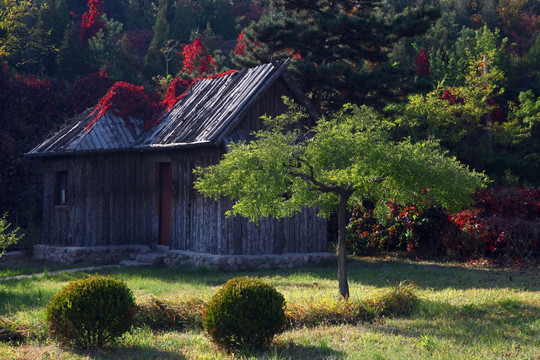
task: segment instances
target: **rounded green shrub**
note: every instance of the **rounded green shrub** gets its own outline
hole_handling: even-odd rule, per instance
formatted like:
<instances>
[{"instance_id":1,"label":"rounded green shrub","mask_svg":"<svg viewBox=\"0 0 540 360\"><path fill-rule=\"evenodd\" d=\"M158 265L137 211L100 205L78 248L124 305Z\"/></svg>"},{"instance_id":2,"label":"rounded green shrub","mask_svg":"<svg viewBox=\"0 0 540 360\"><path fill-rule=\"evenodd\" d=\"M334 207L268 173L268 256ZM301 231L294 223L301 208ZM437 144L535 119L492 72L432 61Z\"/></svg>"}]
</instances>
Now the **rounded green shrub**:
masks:
<instances>
[{"instance_id":1,"label":"rounded green shrub","mask_svg":"<svg viewBox=\"0 0 540 360\"><path fill-rule=\"evenodd\" d=\"M285 298L274 287L257 278L239 277L230 280L222 286L212 298L205 309L204 327L212 341L229 351L242 350L258 350L269 346L275 335L283 331L285 323Z\"/></svg>"},{"instance_id":2,"label":"rounded green shrub","mask_svg":"<svg viewBox=\"0 0 540 360\"><path fill-rule=\"evenodd\" d=\"M64 345L69 345L81 348L99 348L115 343L120 336L131 328L136 307L132 292L123 281L104 276L90 276L84 279L73 281L57 293L47 307L46 312L49 335Z\"/></svg>"}]
</instances>

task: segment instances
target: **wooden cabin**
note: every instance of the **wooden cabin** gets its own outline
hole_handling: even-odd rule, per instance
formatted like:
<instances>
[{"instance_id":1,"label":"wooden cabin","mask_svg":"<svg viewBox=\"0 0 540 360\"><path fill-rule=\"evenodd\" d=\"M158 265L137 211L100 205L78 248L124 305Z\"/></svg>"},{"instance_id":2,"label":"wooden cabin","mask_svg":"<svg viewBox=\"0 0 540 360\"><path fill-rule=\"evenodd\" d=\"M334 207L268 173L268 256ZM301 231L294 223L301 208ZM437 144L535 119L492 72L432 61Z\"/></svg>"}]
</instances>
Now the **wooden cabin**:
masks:
<instances>
[{"instance_id":1,"label":"wooden cabin","mask_svg":"<svg viewBox=\"0 0 540 360\"><path fill-rule=\"evenodd\" d=\"M305 107L310 115L305 125L310 125L317 119L317 113L286 71L286 63L277 65L269 64L239 71L223 77L198 81L160 120L152 129L143 132L139 119L131 119L132 125L108 112L87 129L92 117L92 108L70 120L58 131L28 153L29 156L41 157L44 165L43 242L34 249L37 258L61 261L112 262L135 252L145 253L157 248L164 252L167 265L183 264L221 268L270 267L292 266L308 261L326 259L326 221L316 215L316 210L308 208L301 213L286 219L263 219L258 226L242 217L227 217L223 214L231 207L231 202L223 198L217 201L204 197L193 188L193 168L218 163L229 142L248 139L250 133L263 127L261 115L275 116L286 111L282 96L294 99Z\"/></svg>"}]
</instances>

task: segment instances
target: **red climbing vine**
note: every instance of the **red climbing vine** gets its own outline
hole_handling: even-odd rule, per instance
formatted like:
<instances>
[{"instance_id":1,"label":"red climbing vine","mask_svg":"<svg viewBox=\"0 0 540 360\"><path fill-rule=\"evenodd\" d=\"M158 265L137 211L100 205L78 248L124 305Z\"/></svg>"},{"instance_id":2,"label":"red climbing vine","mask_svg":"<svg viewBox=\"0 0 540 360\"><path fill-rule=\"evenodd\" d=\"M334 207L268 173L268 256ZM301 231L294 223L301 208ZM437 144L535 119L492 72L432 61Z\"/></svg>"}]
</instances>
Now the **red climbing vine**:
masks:
<instances>
[{"instance_id":1,"label":"red climbing vine","mask_svg":"<svg viewBox=\"0 0 540 360\"><path fill-rule=\"evenodd\" d=\"M198 81L219 78L229 75L237 71L235 70L230 70L223 73L213 74L207 77L200 76L194 79L187 79L175 78L167 88L165 98L163 101L156 100L154 96L150 98L145 92L143 86L138 86L123 82L116 82L101 99L90 116L96 114L87 126L87 131L89 131L97 120L111 110L114 115L122 117L127 125L134 126L128 117L138 118L144 120L144 130L148 130L157 124L164 113L169 110L179 101L186 96L189 91Z\"/></svg>"},{"instance_id":2,"label":"red climbing vine","mask_svg":"<svg viewBox=\"0 0 540 360\"><path fill-rule=\"evenodd\" d=\"M80 38L83 44L86 44L88 40L96 35L100 29L105 29L105 24L101 17L104 13L103 12L103 0L89 0L87 4L88 8L88 12L84 13L81 20L81 25Z\"/></svg>"},{"instance_id":3,"label":"red climbing vine","mask_svg":"<svg viewBox=\"0 0 540 360\"><path fill-rule=\"evenodd\" d=\"M95 122L106 113L110 110L114 115L122 117L126 124L132 126L136 125L130 121L129 116L141 119L145 122L145 129L152 120L157 110L156 103L152 101L144 91L144 87L134 85L124 82L116 82L101 99L91 115L97 114L87 126L87 131L89 131Z\"/></svg>"}]
</instances>

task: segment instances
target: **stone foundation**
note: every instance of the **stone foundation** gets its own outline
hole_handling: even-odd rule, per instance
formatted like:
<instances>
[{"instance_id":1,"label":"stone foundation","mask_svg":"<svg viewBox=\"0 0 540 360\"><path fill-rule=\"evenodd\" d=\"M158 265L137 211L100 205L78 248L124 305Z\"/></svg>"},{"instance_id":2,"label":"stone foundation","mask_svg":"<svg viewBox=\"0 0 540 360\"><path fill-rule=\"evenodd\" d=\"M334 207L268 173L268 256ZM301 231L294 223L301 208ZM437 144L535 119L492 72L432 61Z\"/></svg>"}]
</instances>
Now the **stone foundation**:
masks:
<instances>
[{"instance_id":1,"label":"stone foundation","mask_svg":"<svg viewBox=\"0 0 540 360\"><path fill-rule=\"evenodd\" d=\"M226 270L267 269L290 268L337 259L335 255L328 253L298 253L251 255L218 255L177 250L156 249L163 254L163 262L167 267L186 266L197 268L206 268L214 270ZM71 264L76 263L105 264L118 263L122 261L142 258L139 254L148 254L152 252L150 247L142 245L112 246L78 247L65 247L46 245L35 245L33 255L35 259Z\"/></svg>"},{"instance_id":2,"label":"stone foundation","mask_svg":"<svg viewBox=\"0 0 540 360\"><path fill-rule=\"evenodd\" d=\"M131 259L138 254L145 253L149 253L151 250L149 246L141 245L109 246L70 247L65 247L39 244L34 246L33 257L39 260L51 261L69 264L77 263L104 264L117 263L123 260Z\"/></svg>"},{"instance_id":3,"label":"stone foundation","mask_svg":"<svg viewBox=\"0 0 540 360\"><path fill-rule=\"evenodd\" d=\"M169 267L180 266L188 266L196 268L202 267L214 270L231 270L262 269L290 268L337 259L335 255L328 253L290 253L277 255L275 254L253 255L216 255L205 253L198 253L186 251L174 250L170 250L165 254L164 263Z\"/></svg>"}]
</instances>

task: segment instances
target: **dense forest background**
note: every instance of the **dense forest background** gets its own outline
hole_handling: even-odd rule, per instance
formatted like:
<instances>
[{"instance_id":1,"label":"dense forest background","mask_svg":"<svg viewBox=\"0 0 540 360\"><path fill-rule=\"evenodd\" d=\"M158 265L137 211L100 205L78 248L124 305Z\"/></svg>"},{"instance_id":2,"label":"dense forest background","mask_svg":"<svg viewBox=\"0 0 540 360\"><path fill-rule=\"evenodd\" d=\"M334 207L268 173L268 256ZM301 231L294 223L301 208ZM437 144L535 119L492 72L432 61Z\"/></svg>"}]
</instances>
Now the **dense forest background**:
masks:
<instances>
[{"instance_id":1,"label":"dense forest background","mask_svg":"<svg viewBox=\"0 0 540 360\"><path fill-rule=\"evenodd\" d=\"M230 0L0 0L0 212L9 211L10 221L26 230L28 243L39 241L41 222L41 175L39 162L23 155L70 117L96 104L116 82L135 84L155 104L162 103L171 92L185 91L184 85L195 79L269 61L291 59L290 71L321 112L333 111L348 102L373 106L384 116L384 125L396 140L408 137L418 140L434 136L453 155L474 169L486 171L495 186L540 186L540 37L540 4L535 0L386 0L382 1Z\"/></svg>"}]
</instances>

